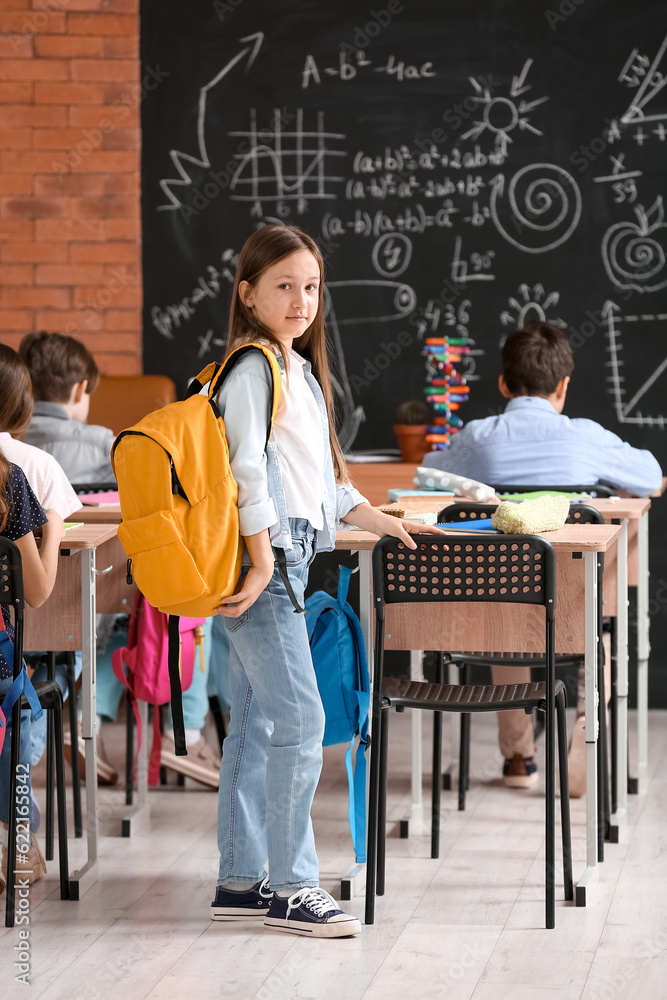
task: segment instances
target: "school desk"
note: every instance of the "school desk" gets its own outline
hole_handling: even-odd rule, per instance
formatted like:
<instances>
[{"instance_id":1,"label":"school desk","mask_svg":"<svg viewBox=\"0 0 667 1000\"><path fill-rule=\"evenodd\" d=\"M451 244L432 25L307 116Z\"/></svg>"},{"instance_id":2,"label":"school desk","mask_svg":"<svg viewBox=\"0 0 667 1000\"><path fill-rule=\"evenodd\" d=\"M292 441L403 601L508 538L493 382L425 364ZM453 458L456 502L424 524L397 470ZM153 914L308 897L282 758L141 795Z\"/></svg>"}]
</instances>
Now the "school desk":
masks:
<instances>
[{"instance_id":1,"label":"school desk","mask_svg":"<svg viewBox=\"0 0 667 1000\"><path fill-rule=\"evenodd\" d=\"M49 599L38 609L25 608L24 648L69 651L82 650L82 734L85 746L86 774L97 774L97 752L95 732L96 680L96 613L98 601L101 613L117 610L119 587L108 582L117 564L117 524L86 524L66 530L60 544L60 555L56 583ZM70 899L78 900L99 877L98 850L98 801L96 780L87 780L86 784L87 842L87 861L81 869L70 874ZM98 558L101 568L97 568Z\"/></svg>"},{"instance_id":2,"label":"school desk","mask_svg":"<svg viewBox=\"0 0 667 1000\"><path fill-rule=\"evenodd\" d=\"M555 653L581 653L585 656L587 773L586 812L586 867L576 886L576 904L585 905L587 888L598 867L597 713L597 653L598 633L597 610L597 554L614 550L622 531L619 525L573 524L545 535L556 551L557 593ZM543 609L530 606L462 603L444 606L446 613L438 614L435 605L391 605L386 608L385 649L419 650L424 648L512 653L543 653ZM360 619L368 653L372 679L373 626L371 556L377 537L371 533L353 529L337 532L335 549L359 552L360 570ZM341 883L342 899L350 898L363 879L363 866L356 866ZM465 538L465 532L451 532Z\"/></svg>"},{"instance_id":3,"label":"school desk","mask_svg":"<svg viewBox=\"0 0 667 1000\"><path fill-rule=\"evenodd\" d=\"M629 780L632 791L638 791L646 778L648 759L648 664L650 652L649 586L649 498L636 498L623 491L619 491L621 501L640 501L646 505L640 508L624 505L622 514L619 500L603 498L586 501L599 509L607 521L620 520L628 538L619 542L619 552L627 546L628 557L627 570L627 586L638 588L636 616L637 639L637 777ZM384 470L376 486L373 480L373 465L352 466L358 487L363 494L365 490L375 496L380 485L391 479L391 465L381 466ZM414 467L396 465L397 475L389 488L400 487L411 490ZM624 782L618 782L617 792L619 804L618 811L619 820L624 816L627 803L627 792ZM624 645L624 662L627 666L627 626L619 622L619 634L623 627L624 632L618 636L618 642ZM627 713L627 667L624 681L619 681L619 693L623 690L621 710ZM663 477L661 486L652 496L661 497L667 486L667 477ZM407 497L405 501L411 505L418 503L417 498ZM626 767L625 763L622 770L616 770L616 774L623 774ZM622 751L617 745L617 755ZM378 503L386 501L386 495Z\"/></svg>"},{"instance_id":4,"label":"school desk","mask_svg":"<svg viewBox=\"0 0 667 1000\"><path fill-rule=\"evenodd\" d=\"M648 515L651 505L651 499L622 496L617 498L598 498L587 500L586 504L599 510L607 523L618 522L622 528L616 550L605 563L603 614L616 618L617 669L616 695L617 699L617 715L614 778L612 790L612 827L626 822L628 786L638 792L641 780L645 778L647 761L649 620L648 612ZM628 586L637 586L637 623L638 627L637 672L637 777L626 781L628 745L627 713L628 697L628 627L627 599L617 605L617 593L626 594ZM435 505L424 498L407 498L403 503L399 500L396 504L415 511L433 510ZM460 498L441 503L440 509Z\"/></svg>"},{"instance_id":5,"label":"school desk","mask_svg":"<svg viewBox=\"0 0 667 1000\"><path fill-rule=\"evenodd\" d=\"M77 511L71 515L70 521L81 521L85 523L98 523L119 524L122 520L120 504L109 504L107 505L84 505Z\"/></svg>"}]
</instances>

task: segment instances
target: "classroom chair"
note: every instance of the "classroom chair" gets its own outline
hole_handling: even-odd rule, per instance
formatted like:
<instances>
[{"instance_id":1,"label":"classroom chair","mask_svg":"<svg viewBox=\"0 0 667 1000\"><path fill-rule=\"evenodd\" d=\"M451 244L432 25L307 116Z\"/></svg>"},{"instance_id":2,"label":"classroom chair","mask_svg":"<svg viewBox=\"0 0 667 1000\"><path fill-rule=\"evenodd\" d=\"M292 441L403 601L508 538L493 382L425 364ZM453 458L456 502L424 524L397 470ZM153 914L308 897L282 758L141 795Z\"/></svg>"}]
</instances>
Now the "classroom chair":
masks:
<instances>
[{"instance_id":1,"label":"classroom chair","mask_svg":"<svg viewBox=\"0 0 667 1000\"><path fill-rule=\"evenodd\" d=\"M600 639L598 646L598 685L599 693L598 716L599 729L598 782L599 791L598 856L600 861L604 860L604 839L618 841L618 830L610 827L610 798L609 789L607 715L603 707L606 703L606 695L604 673L604 651L601 639L602 631L602 582L604 566L604 556L598 555L598 632ZM537 654L527 654L516 656L509 654L494 656L478 655L468 652L448 652L446 663L452 663L462 670L462 683L468 683L468 668L475 666L488 667L495 663L515 666L542 667L545 661ZM464 811L466 792L469 786L470 734L470 715L462 712L460 731L458 794L458 809ZM479 518L488 518L497 505L462 501L451 504L441 510L438 515L438 522L474 521ZM605 523L598 509L582 503L571 504L566 523ZM570 655L560 653L556 658L556 665L562 669L572 666L578 670L583 659L583 654ZM445 775L444 787L449 788L449 775Z\"/></svg>"},{"instance_id":2,"label":"classroom chair","mask_svg":"<svg viewBox=\"0 0 667 1000\"><path fill-rule=\"evenodd\" d=\"M62 694L57 682L47 680L34 686L41 707L53 713L53 720L55 736L60 884L61 899L69 899L69 880L67 828L66 793L64 770L62 704ZM23 659L24 598L21 554L14 542L0 536L0 598L3 604L11 605L14 610L14 631L13 677L15 681L26 668ZM17 804L16 789L20 747L21 709L29 706L23 695L15 703L12 712L10 767L10 789L8 847L8 861L5 914L5 927L13 927L15 920L15 877L13 860L16 856L17 828Z\"/></svg>"},{"instance_id":3,"label":"classroom chair","mask_svg":"<svg viewBox=\"0 0 667 1000\"><path fill-rule=\"evenodd\" d=\"M175 383L171 378L161 375L137 375L135 376L102 376L98 388L91 396L88 423L108 427L117 435L122 430L133 425L149 413L176 400L177 396Z\"/></svg>"},{"instance_id":4,"label":"classroom chair","mask_svg":"<svg viewBox=\"0 0 667 1000\"><path fill-rule=\"evenodd\" d=\"M365 922L374 923L375 895L385 893L385 867L386 782L389 708L434 711L434 728L440 731L434 750L432 784L432 856L438 857L439 824L441 712L493 712L514 709L530 712L538 705L546 709L545 822L546 831L545 912L546 928L555 927L555 722L558 734L564 886L565 899L573 899L571 840L568 782L564 683L555 679L555 555L549 541L532 535L500 536L480 532L457 538L425 534L412 537L418 546L414 551L392 536L381 539L373 550L373 597L376 616L366 886ZM545 610L545 681L520 685L445 685L441 655L437 684L383 676L386 604L450 604L459 602L510 603L541 605Z\"/></svg>"},{"instance_id":5,"label":"classroom chair","mask_svg":"<svg viewBox=\"0 0 667 1000\"><path fill-rule=\"evenodd\" d=\"M69 719L71 739L71 766L75 837L80 839L83 835L81 795L81 783L79 771L78 748L78 725L76 709L77 696L74 675L74 653L66 653ZM46 771L45 860L52 860L54 856L54 763L58 752L53 714L49 714L47 722ZM55 681L55 665L56 653L47 651L47 682Z\"/></svg>"}]
</instances>

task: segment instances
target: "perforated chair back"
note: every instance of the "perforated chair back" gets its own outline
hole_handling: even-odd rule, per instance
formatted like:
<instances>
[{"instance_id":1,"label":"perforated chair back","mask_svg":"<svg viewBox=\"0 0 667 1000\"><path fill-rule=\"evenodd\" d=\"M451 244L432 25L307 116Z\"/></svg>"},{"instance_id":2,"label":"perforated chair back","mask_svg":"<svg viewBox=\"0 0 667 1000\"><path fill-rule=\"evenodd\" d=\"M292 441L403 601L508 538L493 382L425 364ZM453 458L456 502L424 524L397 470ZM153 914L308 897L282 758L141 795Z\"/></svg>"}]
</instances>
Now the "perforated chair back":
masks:
<instances>
[{"instance_id":1,"label":"perforated chair back","mask_svg":"<svg viewBox=\"0 0 667 1000\"><path fill-rule=\"evenodd\" d=\"M547 611L547 620L553 620L556 600L555 565L554 551L550 543L542 537L533 535L493 536L482 533L464 536L420 535L412 536L418 547L413 550L396 538L387 536L377 543L373 552L374 604L378 617L382 617L385 604L427 602L487 602L532 604L543 605Z\"/></svg>"},{"instance_id":2,"label":"perforated chair back","mask_svg":"<svg viewBox=\"0 0 667 1000\"><path fill-rule=\"evenodd\" d=\"M498 495L508 494L525 493L540 491L552 491L566 493L587 493L595 497L602 498L610 497L613 493L612 488L603 484L573 485L509 485L489 484Z\"/></svg>"}]
</instances>

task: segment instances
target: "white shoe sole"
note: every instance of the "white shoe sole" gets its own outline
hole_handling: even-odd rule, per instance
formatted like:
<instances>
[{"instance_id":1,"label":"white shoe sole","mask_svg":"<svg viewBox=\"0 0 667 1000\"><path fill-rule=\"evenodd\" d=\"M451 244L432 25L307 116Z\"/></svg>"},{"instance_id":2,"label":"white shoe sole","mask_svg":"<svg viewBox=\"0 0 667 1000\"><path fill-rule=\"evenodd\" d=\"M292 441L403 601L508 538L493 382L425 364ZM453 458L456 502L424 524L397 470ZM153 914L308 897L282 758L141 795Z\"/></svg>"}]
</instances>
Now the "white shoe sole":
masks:
<instances>
[{"instance_id":1,"label":"white shoe sole","mask_svg":"<svg viewBox=\"0 0 667 1000\"><path fill-rule=\"evenodd\" d=\"M211 919L221 921L248 920L264 920L266 914L266 910L259 911L247 908L212 907Z\"/></svg>"},{"instance_id":2,"label":"white shoe sole","mask_svg":"<svg viewBox=\"0 0 667 1000\"><path fill-rule=\"evenodd\" d=\"M536 787L538 783L539 777L538 773L536 771L534 774L525 776L521 775L509 776L503 776L502 780L504 786L509 788L530 789Z\"/></svg>"},{"instance_id":3,"label":"white shoe sole","mask_svg":"<svg viewBox=\"0 0 667 1000\"><path fill-rule=\"evenodd\" d=\"M264 926L270 929L310 937L333 938L352 936L361 933L361 924L357 918L329 923L306 925L300 926L297 921L280 918L273 918L267 917L264 921Z\"/></svg>"}]
</instances>

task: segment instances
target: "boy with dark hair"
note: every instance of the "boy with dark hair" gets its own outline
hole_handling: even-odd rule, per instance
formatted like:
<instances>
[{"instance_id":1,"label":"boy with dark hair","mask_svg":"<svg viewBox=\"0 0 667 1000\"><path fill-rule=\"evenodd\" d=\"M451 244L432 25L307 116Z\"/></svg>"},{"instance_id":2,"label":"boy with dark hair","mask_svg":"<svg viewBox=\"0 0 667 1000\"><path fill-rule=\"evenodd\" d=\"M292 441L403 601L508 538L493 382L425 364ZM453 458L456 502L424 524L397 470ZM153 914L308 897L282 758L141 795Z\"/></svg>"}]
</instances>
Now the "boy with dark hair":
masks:
<instances>
[{"instance_id":1,"label":"boy with dark hair","mask_svg":"<svg viewBox=\"0 0 667 1000\"><path fill-rule=\"evenodd\" d=\"M76 483L106 483L115 481L109 457L114 436L109 428L86 424L90 401L90 395L98 387L100 375L93 357L83 344L71 337L57 333L46 333L40 331L26 335L20 344L19 353L30 371L35 401L33 416L26 434L26 441L52 454L64 469L70 481Z\"/></svg>"},{"instance_id":2,"label":"boy with dark hair","mask_svg":"<svg viewBox=\"0 0 667 1000\"><path fill-rule=\"evenodd\" d=\"M567 335L547 322L533 321L508 335L501 349L502 371L498 383L501 394L509 401L503 414L469 422L454 436L448 449L427 454L422 464L490 484L573 485L602 483L645 497L659 488L663 477L659 463L649 451L635 448L590 419L565 417L562 413L574 361ZM532 718L521 711L499 713L499 745L505 761L503 780L509 787L532 787L537 781ZM570 757L570 793L578 797L585 789L585 769L582 692L581 687ZM527 668L493 667L493 683L521 683L527 679Z\"/></svg>"}]
</instances>

